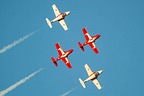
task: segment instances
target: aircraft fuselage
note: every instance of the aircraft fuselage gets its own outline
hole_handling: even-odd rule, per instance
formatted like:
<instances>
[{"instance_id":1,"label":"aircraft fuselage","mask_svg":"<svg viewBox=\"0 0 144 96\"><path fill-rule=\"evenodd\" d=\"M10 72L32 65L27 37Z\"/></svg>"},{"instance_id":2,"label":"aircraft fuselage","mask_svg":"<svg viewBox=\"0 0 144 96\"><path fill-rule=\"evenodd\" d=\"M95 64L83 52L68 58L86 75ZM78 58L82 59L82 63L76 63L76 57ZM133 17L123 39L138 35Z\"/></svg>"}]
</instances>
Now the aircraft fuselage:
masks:
<instances>
[{"instance_id":1,"label":"aircraft fuselage","mask_svg":"<svg viewBox=\"0 0 144 96\"><path fill-rule=\"evenodd\" d=\"M63 53L65 54L62 54L61 58L67 57L69 57L67 56L73 52L73 49L71 49L65 52Z\"/></svg>"},{"instance_id":2,"label":"aircraft fuselage","mask_svg":"<svg viewBox=\"0 0 144 96\"><path fill-rule=\"evenodd\" d=\"M101 71L94 72L85 80L83 81L86 82L90 80L97 79L98 78L98 74L99 76L103 71L104 70L99 70Z\"/></svg>"},{"instance_id":3,"label":"aircraft fuselage","mask_svg":"<svg viewBox=\"0 0 144 96\"><path fill-rule=\"evenodd\" d=\"M95 42L100 36L100 34L96 34L98 35L92 36L92 38L85 42L84 45L88 45L87 44Z\"/></svg>"},{"instance_id":4,"label":"aircraft fuselage","mask_svg":"<svg viewBox=\"0 0 144 96\"><path fill-rule=\"evenodd\" d=\"M70 11L66 11L68 12L61 13L54 19L51 21L51 23L62 20L68 15L70 14Z\"/></svg>"}]
</instances>

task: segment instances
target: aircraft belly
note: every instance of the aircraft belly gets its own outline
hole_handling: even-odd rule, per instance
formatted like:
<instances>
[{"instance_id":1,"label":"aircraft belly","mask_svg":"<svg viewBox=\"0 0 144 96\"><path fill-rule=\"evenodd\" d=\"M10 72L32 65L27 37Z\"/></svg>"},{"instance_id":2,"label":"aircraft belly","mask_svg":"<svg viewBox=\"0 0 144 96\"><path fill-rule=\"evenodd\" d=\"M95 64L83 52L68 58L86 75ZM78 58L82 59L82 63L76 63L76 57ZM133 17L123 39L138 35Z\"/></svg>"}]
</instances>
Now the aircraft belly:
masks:
<instances>
[{"instance_id":1,"label":"aircraft belly","mask_svg":"<svg viewBox=\"0 0 144 96\"><path fill-rule=\"evenodd\" d=\"M56 18L54 19L50 22L55 22L59 20Z\"/></svg>"},{"instance_id":2,"label":"aircraft belly","mask_svg":"<svg viewBox=\"0 0 144 96\"><path fill-rule=\"evenodd\" d=\"M63 17L61 16L59 16L52 20L52 22L54 22L59 21L63 19Z\"/></svg>"},{"instance_id":3,"label":"aircraft belly","mask_svg":"<svg viewBox=\"0 0 144 96\"><path fill-rule=\"evenodd\" d=\"M55 18L59 19L58 20L58 21L63 19L63 16L61 15Z\"/></svg>"},{"instance_id":4,"label":"aircraft belly","mask_svg":"<svg viewBox=\"0 0 144 96\"><path fill-rule=\"evenodd\" d=\"M97 77L93 74L94 75L92 75L85 80L85 82L90 81L88 80L92 80Z\"/></svg>"}]
</instances>

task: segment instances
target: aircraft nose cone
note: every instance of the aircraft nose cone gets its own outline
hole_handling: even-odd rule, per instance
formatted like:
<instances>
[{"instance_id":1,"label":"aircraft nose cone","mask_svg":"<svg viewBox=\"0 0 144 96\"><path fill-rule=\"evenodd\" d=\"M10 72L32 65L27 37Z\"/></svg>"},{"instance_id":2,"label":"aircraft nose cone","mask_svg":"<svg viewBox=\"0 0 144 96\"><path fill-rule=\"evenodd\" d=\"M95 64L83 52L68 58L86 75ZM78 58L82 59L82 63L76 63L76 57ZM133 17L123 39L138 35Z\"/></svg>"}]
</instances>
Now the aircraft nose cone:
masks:
<instances>
[{"instance_id":1,"label":"aircraft nose cone","mask_svg":"<svg viewBox=\"0 0 144 96\"><path fill-rule=\"evenodd\" d=\"M69 15L70 13L70 11L67 11L66 14Z\"/></svg>"},{"instance_id":2,"label":"aircraft nose cone","mask_svg":"<svg viewBox=\"0 0 144 96\"><path fill-rule=\"evenodd\" d=\"M73 49L70 49L70 53L74 52L73 51Z\"/></svg>"},{"instance_id":3,"label":"aircraft nose cone","mask_svg":"<svg viewBox=\"0 0 144 96\"><path fill-rule=\"evenodd\" d=\"M98 38L99 37L102 35L98 34Z\"/></svg>"},{"instance_id":4,"label":"aircraft nose cone","mask_svg":"<svg viewBox=\"0 0 144 96\"><path fill-rule=\"evenodd\" d=\"M102 74L103 70L99 70L98 73L101 74Z\"/></svg>"}]
</instances>

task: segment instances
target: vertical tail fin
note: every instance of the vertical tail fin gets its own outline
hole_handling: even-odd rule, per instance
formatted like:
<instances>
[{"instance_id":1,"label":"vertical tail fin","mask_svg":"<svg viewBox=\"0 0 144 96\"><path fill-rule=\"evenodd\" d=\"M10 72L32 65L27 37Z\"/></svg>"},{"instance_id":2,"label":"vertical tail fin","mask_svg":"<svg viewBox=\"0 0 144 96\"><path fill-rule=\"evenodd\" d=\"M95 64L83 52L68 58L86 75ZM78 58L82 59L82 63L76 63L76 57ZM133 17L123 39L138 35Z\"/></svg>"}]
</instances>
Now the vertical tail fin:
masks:
<instances>
[{"instance_id":1,"label":"vertical tail fin","mask_svg":"<svg viewBox=\"0 0 144 96\"><path fill-rule=\"evenodd\" d=\"M81 50L84 52L84 48L82 44L79 42L78 43L78 44Z\"/></svg>"},{"instance_id":2,"label":"vertical tail fin","mask_svg":"<svg viewBox=\"0 0 144 96\"><path fill-rule=\"evenodd\" d=\"M46 21L50 28L52 28L52 24L48 18L46 18Z\"/></svg>"},{"instance_id":3,"label":"vertical tail fin","mask_svg":"<svg viewBox=\"0 0 144 96\"><path fill-rule=\"evenodd\" d=\"M86 88L84 81L80 78L79 79L79 80L81 84L83 87L84 88Z\"/></svg>"}]
</instances>

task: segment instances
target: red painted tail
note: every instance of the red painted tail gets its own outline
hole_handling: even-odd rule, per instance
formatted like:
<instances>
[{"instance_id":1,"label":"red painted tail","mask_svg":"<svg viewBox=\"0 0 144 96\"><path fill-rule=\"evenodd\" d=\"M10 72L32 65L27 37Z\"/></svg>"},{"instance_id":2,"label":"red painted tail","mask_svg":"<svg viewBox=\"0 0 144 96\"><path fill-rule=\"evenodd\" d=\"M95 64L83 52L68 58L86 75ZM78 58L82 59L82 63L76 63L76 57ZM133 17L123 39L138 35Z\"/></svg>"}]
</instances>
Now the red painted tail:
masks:
<instances>
[{"instance_id":1,"label":"red painted tail","mask_svg":"<svg viewBox=\"0 0 144 96\"><path fill-rule=\"evenodd\" d=\"M53 58L55 57L51 57L52 61L57 68L58 66L57 61Z\"/></svg>"},{"instance_id":2,"label":"red painted tail","mask_svg":"<svg viewBox=\"0 0 144 96\"><path fill-rule=\"evenodd\" d=\"M79 41L78 44L81 50L84 51L84 47L83 46Z\"/></svg>"}]
</instances>

